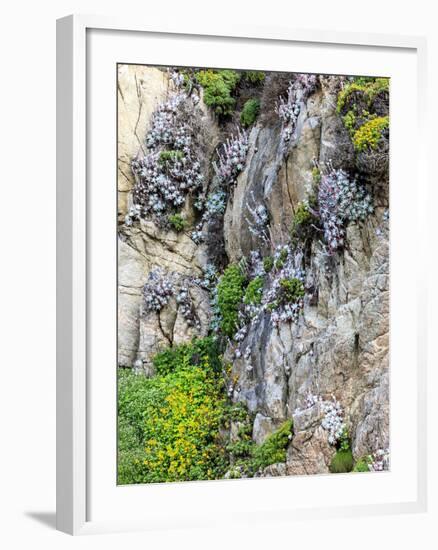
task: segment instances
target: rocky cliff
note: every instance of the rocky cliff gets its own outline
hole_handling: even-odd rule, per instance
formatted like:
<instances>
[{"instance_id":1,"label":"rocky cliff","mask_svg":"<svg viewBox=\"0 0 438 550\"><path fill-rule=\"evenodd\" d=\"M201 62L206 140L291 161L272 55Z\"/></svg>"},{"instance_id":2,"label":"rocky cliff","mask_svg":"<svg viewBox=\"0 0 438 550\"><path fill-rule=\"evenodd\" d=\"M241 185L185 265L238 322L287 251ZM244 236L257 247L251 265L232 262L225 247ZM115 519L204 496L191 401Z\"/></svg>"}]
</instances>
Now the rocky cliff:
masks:
<instances>
[{"instance_id":1,"label":"rocky cliff","mask_svg":"<svg viewBox=\"0 0 438 550\"><path fill-rule=\"evenodd\" d=\"M236 110L246 97L256 97L260 106L257 118L238 131L236 115L213 110L206 85L186 74L139 66L120 66L118 83L119 105L118 180L119 202L118 342L119 365L153 377L153 357L158 351L214 333L221 345L226 395L232 403L242 403L250 417L252 441L260 445L290 419L293 424L284 459L259 471L258 475L327 473L341 443L351 449L355 462L365 456L376 462L389 446L389 320L388 135L386 123L389 101L387 83L339 77L310 77L306 75L265 75L263 81L242 77L233 92ZM162 125L167 122L182 135L185 128L190 134L180 151L159 148ZM237 265L241 278L239 305L222 297L228 267ZM185 191L179 195L160 184L164 162ZM240 422L231 422L226 438L236 440ZM225 323L224 305L235 308L231 326ZM155 168L143 159L155 153ZM161 204L173 201L169 211ZM169 98L180 96L171 106Z\"/></svg>"}]
</instances>

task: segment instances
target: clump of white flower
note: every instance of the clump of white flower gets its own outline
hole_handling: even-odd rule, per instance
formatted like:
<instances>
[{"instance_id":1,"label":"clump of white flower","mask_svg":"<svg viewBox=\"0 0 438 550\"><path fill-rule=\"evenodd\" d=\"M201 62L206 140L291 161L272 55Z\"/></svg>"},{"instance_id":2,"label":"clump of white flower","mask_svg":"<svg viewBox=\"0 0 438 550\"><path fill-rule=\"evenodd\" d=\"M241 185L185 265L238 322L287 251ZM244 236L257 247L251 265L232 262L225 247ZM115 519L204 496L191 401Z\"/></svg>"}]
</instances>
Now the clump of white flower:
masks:
<instances>
[{"instance_id":1,"label":"clump of white flower","mask_svg":"<svg viewBox=\"0 0 438 550\"><path fill-rule=\"evenodd\" d=\"M292 251L291 247L287 245L281 245L276 248L274 255L274 268L271 274L271 285L266 295L265 300L267 309L271 312L271 322L277 327L280 323L293 322L298 322L300 313L304 306L304 287L305 275L304 270L299 267L301 263L301 257L299 252Z\"/></svg>"},{"instance_id":2,"label":"clump of white flower","mask_svg":"<svg viewBox=\"0 0 438 550\"><path fill-rule=\"evenodd\" d=\"M343 416L343 410L339 401L338 401L333 394L330 399L325 400L320 396L309 391L306 396L302 407L298 407L295 411L295 414L319 404L324 415L320 425L328 432L327 440L329 444L334 446L345 439L347 431Z\"/></svg>"},{"instance_id":3,"label":"clump of white flower","mask_svg":"<svg viewBox=\"0 0 438 550\"><path fill-rule=\"evenodd\" d=\"M203 242L205 239L205 235L202 229L203 224L201 222L196 225L194 230L191 233L191 239L196 243L194 244L199 244Z\"/></svg>"},{"instance_id":4,"label":"clump of white flower","mask_svg":"<svg viewBox=\"0 0 438 550\"><path fill-rule=\"evenodd\" d=\"M226 204L226 194L223 190L219 189L214 192L208 195L205 204L205 211L203 217L204 220L208 220L212 216L225 213Z\"/></svg>"},{"instance_id":5,"label":"clump of white flower","mask_svg":"<svg viewBox=\"0 0 438 550\"><path fill-rule=\"evenodd\" d=\"M183 316L189 326L200 330L201 326L200 321L196 313L190 293L188 284L183 284L175 298L177 302L179 310Z\"/></svg>"},{"instance_id":6,"label":"clump of white flower","mask_svg":"<svg viewBox=\"0 0 438 550\"><path fill-rule=\"evenodd\" d=\"M126 225L131 225L136 219L152 217L159 221L168 213L180 209L184 203L187 194L197 192L202 188L204 181L198 150L199 144L193 129L197 115L194 100L182 89L184 78L180 73L174 71L169 75L176 91L170 93L168 98L159 104L152 116L151 128L146 137L147 154L139 155L132 161L131 166L135 181L133 192L133 206L125 219Z\"/></svg>"},{"instance_id":7,"label":"clump of white flower","mask_svg":"<svg viewBox=\"0 0 438 550\"><path fill-rule=\"evenodd\" d=\"M333 395L331 400L326 400L321 402L321 406L325 416L320 424L328 433L328 441L330 445L336 445L338 441L342 439L346 428L343 417L343 411L339 402Z\"/></svg>"},{"instance_id":8,"label":"clump of white flower","mask_svg":"<svg viewBox=\"0 0 438 550\"><path fill-rule=\"evenodd\" d=\"M373 207L371 198L364 188L365 187L359 185L355 179L350 179L344 170L332 170L327 174L322 175L318 193L319 214L322 224L324 233L324 237L329 253L332 254L343 247L345 243L345 228L347 223L356 221L365 220L368 215L373 212Z\"/></svg>"},{"instance_id":9,"label":"clump of white flower","mask_svg":"<svg viewBox=\"0 0 438 550\"><path fill-rule=\"evenodd\" d=\"M317 79L316 75L298 74L290 81L286 98L279 97L276 108L276 112L282 122L282 131L281 135L284 149L286 144L295 138L297 122L301 109L301 103L305 101L316 88L317 83Z\"/></svg>"},{"instance_id":10,"label":"clump of white flower","mask_svg":"<svg viewBox=\"0 0 438 550\"><path fill-rule=\"evenodd\" d=\"M143 303L145 312L149 312L153 311L158 312L167 305L171 296L174 294L174 289L170 280L164 272L158 268L150 272L147 282L144 284L142 292L143 296Z\"/></svg>"},{"instance_id":11,"label":"clump of white flower","mask_svg":"<svg viewBox=\"0 0 438 550\"><path fill-rule=\"evenodd\" d=\"M183 74L176 70L173 70L170 75L171 80L177 89L183 87L185 79Z\"/></svg>"},{"instance_id":12,"label":"clump of white flower","mask_svg":"<svg viewBox=\"0 0 438 550\"><path fill-rule=\"evenodd\" d=\"M261 204L257 204L253 194L252 192L250 196L255 206L252 207L248 201L246 205L248 211L251 217L245 217L248 224L248 228L251 234L265 242L269 241L268 227L269 223L269 217L268 212L265 206Z\"/></svg>"},{"instance_id":13,"label":"clump of white flower","mask_svg":"<svg viewBox=\"0 0 438 550\"><path fill-rule=\"evenodd\" d=\"M133 225L133 222L137 220L141 217L141 209L139 205L135 204L130 207L128 212L126 216L125 217L125 223L128 227L129 226Z\"/></svg>"},{"instance_id":14,"label":"clump of white flower","mask_svg":"<svg viewBox=\"0 0 438 550\"><path fill-rule=\"evenodd\" d=\"M236 135L228 139L221 149L218 153L218 162L214 166L216 174L221 184L228 187L234 184L238 175L243 169L245 165L248 149L248 136L245 131L239 129Z\"/></svg>"}]
</instances>

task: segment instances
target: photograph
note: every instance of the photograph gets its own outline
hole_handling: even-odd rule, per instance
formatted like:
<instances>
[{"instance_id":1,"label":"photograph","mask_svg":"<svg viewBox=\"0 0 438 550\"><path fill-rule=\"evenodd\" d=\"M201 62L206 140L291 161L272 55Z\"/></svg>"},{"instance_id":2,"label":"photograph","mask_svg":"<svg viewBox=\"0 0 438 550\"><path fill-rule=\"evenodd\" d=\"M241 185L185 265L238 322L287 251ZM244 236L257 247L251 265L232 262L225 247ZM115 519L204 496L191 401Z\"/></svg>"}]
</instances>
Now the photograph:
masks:
<instances>
[{"instance_id":1,"label":"photograph","mask_svg":"<svg viewBox=\"0 0 438 550\"><path fill-rule=\"evenodd\" d=\"M114 238L117 243L117 364L107 365L117 379L117 485L332 474L371 475L390 469L390 307L390 212L389 135L390 77L382 76L319 74L202 67L172 67L117 63L114 88L117 108L117 182L107 182L117 187Z\"/></svg>"}]
</instances>

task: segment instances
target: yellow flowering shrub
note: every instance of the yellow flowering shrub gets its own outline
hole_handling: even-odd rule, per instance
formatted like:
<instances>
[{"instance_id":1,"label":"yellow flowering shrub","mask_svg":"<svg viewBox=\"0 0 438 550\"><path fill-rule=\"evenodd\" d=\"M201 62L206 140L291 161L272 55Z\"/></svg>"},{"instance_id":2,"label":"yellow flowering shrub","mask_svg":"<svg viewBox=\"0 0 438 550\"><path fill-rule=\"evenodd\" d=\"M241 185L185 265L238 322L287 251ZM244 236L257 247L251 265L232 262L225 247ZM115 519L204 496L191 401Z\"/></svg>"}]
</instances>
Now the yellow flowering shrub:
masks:
<instances>
[{"instance_id":1,"label":"yellow flowering shrub","mask_svg":"<svg viewBox=\"0 0 438 550\"><path fill-rule=\"evenodd\" d=\"M356 150L360 152L369 149L376 149L382 137L383 132L389 127L389 116L383 117L376 117L363 124L353 135L353 143Z\"/></svg>"},{"instance_id":2,"label":"yellow flowering shrub","mask_svg":"<svg viewBox=\"0 0 438 550\"><path fill-rule=\"evenodd\" d=\"M190 350L181 361L181 355L175 354L175 358L181 362L164 374L149 378L123 369L119 374L119 392L118 431L119 435L118 484L181 481L209 479L215 479L222 476L225 470L225 455L220 443L219 430L225 404L222 380L211 367L209 355L198 357L195 362L186 361L190 354Z\"/></svg>"}]
</instances>

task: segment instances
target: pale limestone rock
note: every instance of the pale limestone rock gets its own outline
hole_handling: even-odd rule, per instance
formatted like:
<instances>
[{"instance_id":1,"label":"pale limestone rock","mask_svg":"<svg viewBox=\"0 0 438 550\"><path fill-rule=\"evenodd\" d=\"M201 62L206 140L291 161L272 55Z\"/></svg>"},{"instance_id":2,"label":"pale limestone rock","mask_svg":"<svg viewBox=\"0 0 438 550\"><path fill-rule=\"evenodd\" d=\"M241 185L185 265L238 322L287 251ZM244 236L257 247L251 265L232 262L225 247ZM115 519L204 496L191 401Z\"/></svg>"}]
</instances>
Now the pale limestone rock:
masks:
<instances>
[{"instance_id":1,"label":"pale limestone rock","mask_svg":"<svg viewBox=\"0 0 438 550\"><path fill-rule=\"evenodd\" d=\"M118 80L117 84L118 90L118 211L120 219L124 217L128 209L129 193L135 183L131 170L131 161L140 151L144 151L145 136L150 126L151 116L160 101L164 100L169 87L167 75L164 71L151 67L121 64L118 68Z\"/></svg>"},{"instance_id":2,"label":"pale limestone rock","mask_svg":"<svg viewBox=\"0 0 438 550\"><path fill-rule=\"evenodd\" d=\"M141 294L143 283L149 270L149 264L146 257L127 244L124 240L118 239L118 358L118 364L121 366L131 366L136 358L139 344L140 310L141 311L142 296Z\"/></svg>"}]
</instances>

